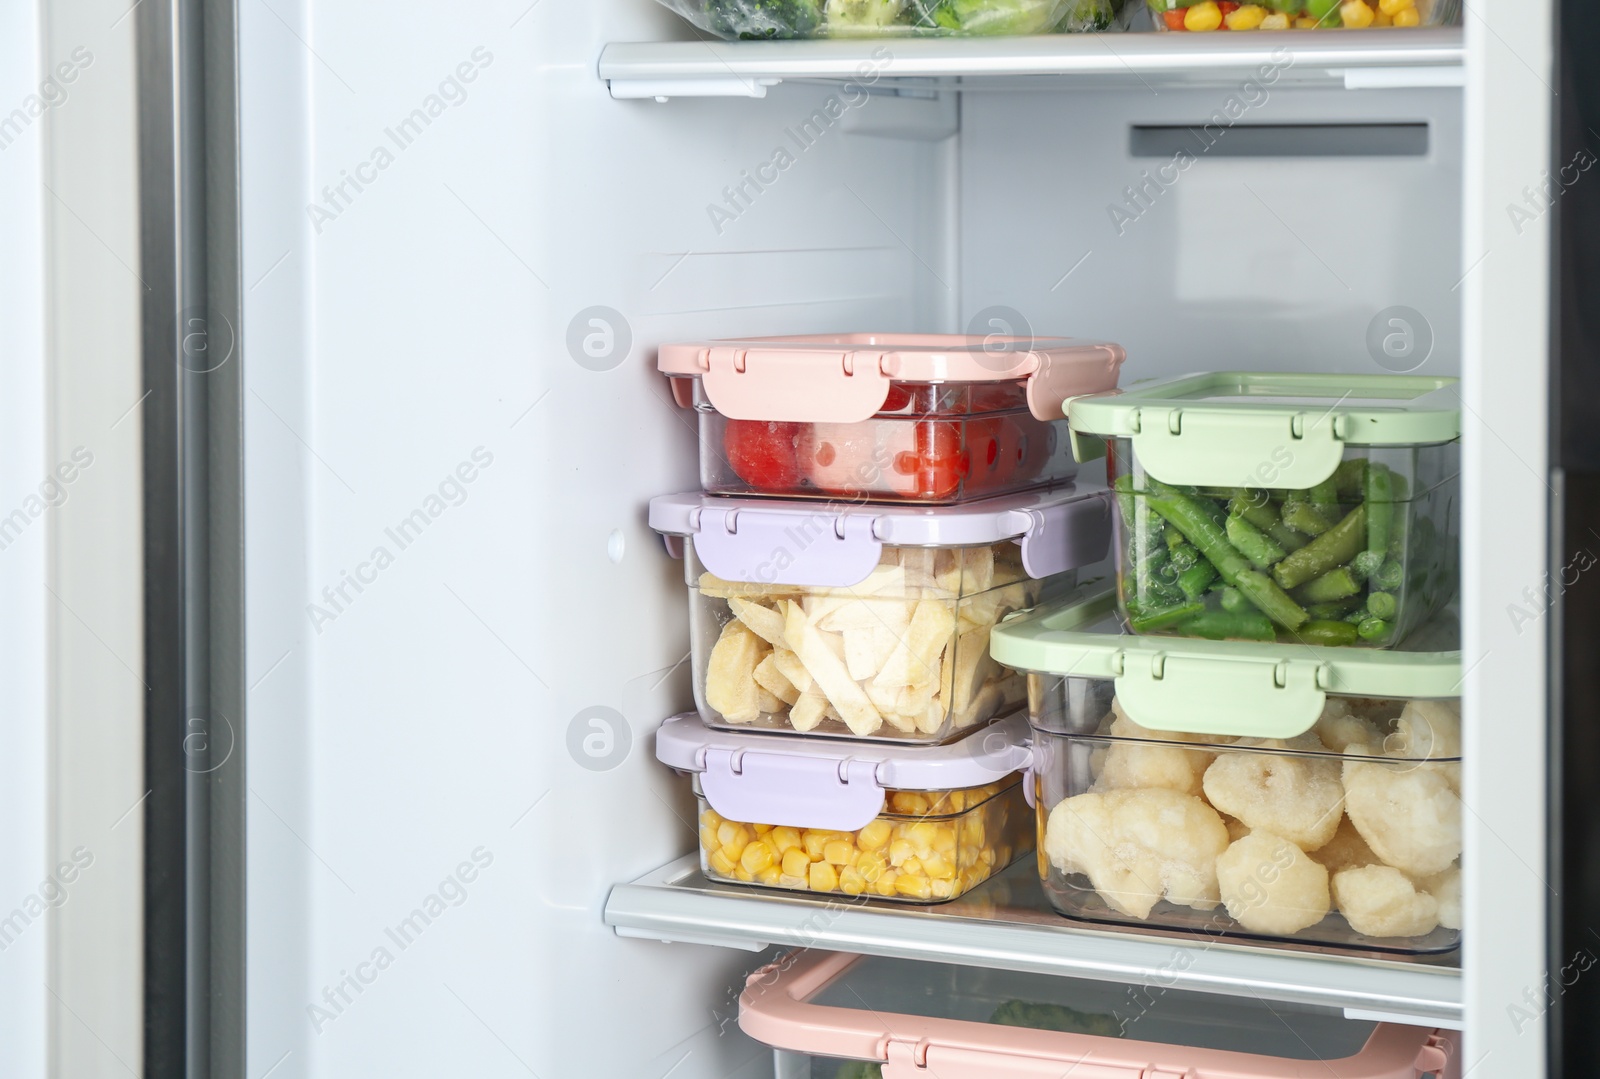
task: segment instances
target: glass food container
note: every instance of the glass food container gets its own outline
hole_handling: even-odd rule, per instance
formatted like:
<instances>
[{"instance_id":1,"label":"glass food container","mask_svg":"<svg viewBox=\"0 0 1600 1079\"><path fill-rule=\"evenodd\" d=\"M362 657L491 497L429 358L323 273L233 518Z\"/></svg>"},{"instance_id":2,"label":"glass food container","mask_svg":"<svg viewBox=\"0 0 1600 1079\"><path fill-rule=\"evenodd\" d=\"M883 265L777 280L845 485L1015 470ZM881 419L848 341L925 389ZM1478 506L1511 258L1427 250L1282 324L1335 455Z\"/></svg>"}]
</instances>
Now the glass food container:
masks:
<instances>
[{"instance_id":1,"label":"glass food container","mask_svg":"<svg viewBox=\"0 0 1600 1079\"><path fill-rule=\"evenodd\" d=\"M961 335L851 334L671 344L660 347L658 367L671 377L677 402L696 411L700 429L702 488L710 493L947 504L1067 481L1076 473L1061 406L1067 397L1115 388L1125 353L1117 344L1059 338L978 337Z\"/></svg>"},{"instance_id":2,"label":"glass food container","mask_svg":"<svg viewBox=\"0 0 1600 1079\"><path fill-rule=\"evenodd\" d=\"M1456 597L1458 585L1459 456L1460 408L1454 378L1216 373L1145 384L1114 394L1072 399L1067 408L1079 460L1107 445L1107 476L1117 495L1119 596L1128 625L1137 633L1343 646L1392 647Z\"/></svg>"},{"instance_id":3,"label":"glass food container","mask_svg":"<svg viewBox=\"0 0 1600 1079\"><path fill-rule=\"evenodd\" d=\"M933 511L910 507L857 507L731 499L694 493L652 499L649 523L683 554L690 595L691 655L696 705L711 727L805 732L825 736L937 743L1023 705L1023 678L988 659L988 631L1002 616L1070 588L1075 568L1103 559L1111 532L1106 491L1067 488Z\"/></svg>"},{"instance_id":4,"label":"glass food container","mask_svg":"<svg viewBox=\"0 0 1600 1079\"><path fill-rule=\"evenodd\" d=\"M953 964L798 950L750 974L740 998L739 1024L744 1033L776 1049L777 1079L1146 1079L1410 1079L1461 1074L1459 1043L1455 1032L1351 1018L1334 1007L1200 993L1158 985L1130 986L1119 980L1094 981Z\"/></svg>"},{"instance_id":5,"label":"glass food container","mask_svg":"<svg viewBox=\"0 0 1600 1079\"><path fill-rule=\"evenodd\" d=\"M943 746L850 746L795 737L713 731L694 714L669 719L657 735L657 757L676 770L691 773L698 802L701 868L709 879L789 890L916 903L937 903L960 896L1032 849L1033 827L1017 770L1027 758L1025 718L1016 716Z\"/></svg>"},{"instance_id":6,"label":"glass food container","mask_svg":"<svg viewBox=\"0 0 1600 1079\"><path fill-rule=\"evenodd\" d=\"M1263 0L1259 3L1240 3L1227 0L1147 0L1156 29L1175 31L1416 28L1449 25L1458 18L1459 0Z\"/></svg>"},{"instance_id":7,"label":"glass food container","mask_svg":"<svg viewBox=\"0 0 1600 1079\"><path fill-rule=\"evenodd\" d=\"M1022 615L995 630L993 648L998 659L1028 672L1032 791L1037 813L1039 868L1048 898L1060 913L1081 920L1219 936L1398 953L1443 952L1460 943L1462 825L1459 651L1339 651L1300 645L1161 640L1119 633L1109 597ZM1441 647L1453 647L1453 627L1441 622L1418 636L1420 645L1437 631Z\"/></svg>"}]
</instances>

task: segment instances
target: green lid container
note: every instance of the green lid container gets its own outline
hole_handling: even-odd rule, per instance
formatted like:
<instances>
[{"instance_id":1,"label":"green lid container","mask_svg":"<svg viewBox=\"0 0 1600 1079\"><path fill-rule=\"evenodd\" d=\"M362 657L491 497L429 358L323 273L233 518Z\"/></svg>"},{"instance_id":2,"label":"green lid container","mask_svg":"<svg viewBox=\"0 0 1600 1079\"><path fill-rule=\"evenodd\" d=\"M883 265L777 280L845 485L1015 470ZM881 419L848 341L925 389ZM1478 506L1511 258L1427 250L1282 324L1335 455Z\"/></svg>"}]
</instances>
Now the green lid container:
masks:
<instances>
[{"instance_id":1,"label":"green lid container","mask_svg":"<svg viewBox=\"0 0 1600 1079\"><path fill-rule=\"evenodd\" d=\"M1334 646L1394 647L1456 597L1458 589L1459 445L1461 404L1453 378L1386 375L1366 376L1227 372L1186 376L1070 400L1066 407L1078 459L1106 454L1108 479L1117 494L1119 598L1128 625L1137 633Z\"/></svg>"}]
</instances>

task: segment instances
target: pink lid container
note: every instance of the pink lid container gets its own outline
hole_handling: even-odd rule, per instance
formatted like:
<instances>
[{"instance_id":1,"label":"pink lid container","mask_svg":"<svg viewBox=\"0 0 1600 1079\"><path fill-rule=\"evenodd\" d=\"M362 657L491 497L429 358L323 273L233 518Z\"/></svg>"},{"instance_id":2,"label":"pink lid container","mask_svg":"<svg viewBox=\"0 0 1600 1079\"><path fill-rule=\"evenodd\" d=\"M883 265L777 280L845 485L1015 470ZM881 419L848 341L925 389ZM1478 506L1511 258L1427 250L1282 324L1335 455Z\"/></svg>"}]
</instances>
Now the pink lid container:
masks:
<instances>
[{"instance_id":1,"label":"pink lid container","mask_svg":"<svg viewBox=\"0 0 1600 1079\"><path fill-rule=\"evenodd\" d=\"M1115 389L1126 352L1114 343L1061 338L912 334L842 334L667 344L659 349L658 368L672 379L675 400L700 414L702 487L713 493L948 503L1012 492L1069 479L1076 473L1063 412L1067 398Z\"/></svg>"},{"instance_id":2,"label":"pink lid container","mask_svg":"<svg viewBox=\"0 0 1600 1079\"><path fill-rule=\"evenodd\" d=\"M799 951L752 973L740 998L740 1026L747 1035L783 1051L880 1063L882 1079L1117 1079L1417 1079L1422 1076L1460 1079L1460 1050L1453 1032L1346 1018L1337 1009L1038 975L834 953Z\"/></svg>"}]
</instances>

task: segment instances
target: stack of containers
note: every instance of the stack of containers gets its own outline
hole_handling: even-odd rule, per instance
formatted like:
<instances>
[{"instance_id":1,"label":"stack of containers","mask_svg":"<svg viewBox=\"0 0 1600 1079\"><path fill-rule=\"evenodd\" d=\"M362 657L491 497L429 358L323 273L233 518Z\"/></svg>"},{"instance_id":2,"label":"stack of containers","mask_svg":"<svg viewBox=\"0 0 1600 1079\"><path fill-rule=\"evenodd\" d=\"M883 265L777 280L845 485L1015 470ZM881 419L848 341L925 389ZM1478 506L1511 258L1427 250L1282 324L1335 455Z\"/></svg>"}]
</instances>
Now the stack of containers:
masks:
<instances>
[{"instance_id":1,"label":"stack of containers","mask_svg":"<svg viewBox=\"0 0 1600 1079\"><path fill-rule=\"evenodd\" d=\"M1040 874L1050 901L1064 915L1097 922L1378 951L1435 953L1456 947L1461 926L1460 655L1448 609L1456 595L1459 405L1450 379L1217 374L1193 377L1069 403L1079 454L1089 456L1092 436L1105 440L1117 517L1117 596L1041 608L995 629L994 659L1027 673L1033 745L1029 794L1036 803Z\"/></svg>"},{"instance_id":2,"label":"stack of containers","mask_svg":"<svg viewBox=\"0 0 1600 1079\"><path fill-rule=\"evenodd\" d=\"M696 713L669 720L658 737L657 758L693 778L700 812L701 867L710 878L742 884L923 902L953 899L1031 849L1033 836L1020 781L1028 729L1019 712L1026 698L1025 678L989 659L989 633L1002 617L1072 588L1076 568L1104 558L1111 532L1108 492L1077 487L1063 409L1067 397L1115 388L1124 353L1112 343L923 335L849 335L663 345L658 366L672 378L675 398L699 418L702 491L652 499L649 521L686 566Z\"/></svg>"}]
</instances>

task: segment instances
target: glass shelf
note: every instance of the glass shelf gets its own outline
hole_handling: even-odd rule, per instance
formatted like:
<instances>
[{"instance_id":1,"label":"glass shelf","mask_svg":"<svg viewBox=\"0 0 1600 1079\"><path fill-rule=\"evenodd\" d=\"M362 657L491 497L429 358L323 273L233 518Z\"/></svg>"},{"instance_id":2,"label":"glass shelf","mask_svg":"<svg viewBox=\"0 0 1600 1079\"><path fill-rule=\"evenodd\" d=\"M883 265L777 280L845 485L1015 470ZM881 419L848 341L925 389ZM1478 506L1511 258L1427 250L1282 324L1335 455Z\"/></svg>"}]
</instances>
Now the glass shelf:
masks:
<instances>
[{"instance_id":1,"label":"glass shelf","mask_svg":"<svg viewBox=\"0 0 1600 1079\"><path fill-rule=\"evenodd\" d=\"M604 920L622 936L758 950L771 946L805 947L1023 971L1339 1007L1351 1016L1457 1029L1462 1021L1462 992L1457 956L1404 958L1370 956L1334 950L1288 949L1146 932L1096 929L1061 918L1046 903L1031 856L956 901L923 907L830 897L815 897L710 883L701 876L696 856L689 855L629 884L614 886L605 906Z\"/></svg>"},{"instance_id":2,"label":"glass shelf","mask_svg":"<svg viewBox=\"0 0 1600 1079\"><path fill-rule=\"evenodd\" d=\"M976 39L934 39L617 43L604 47L597 70L616 99L716 96L764 97L769 87L785 81L826 82L861 81L863 71L873 72L872 90L963 90L1073 88L1240 86L1269 68L1278 71L1273 85L1367 89L1463 86L1464 40L1460 27L1393 31L1298 31L1219 34L1119 33Z\"/></svg>"}]
</instances>

